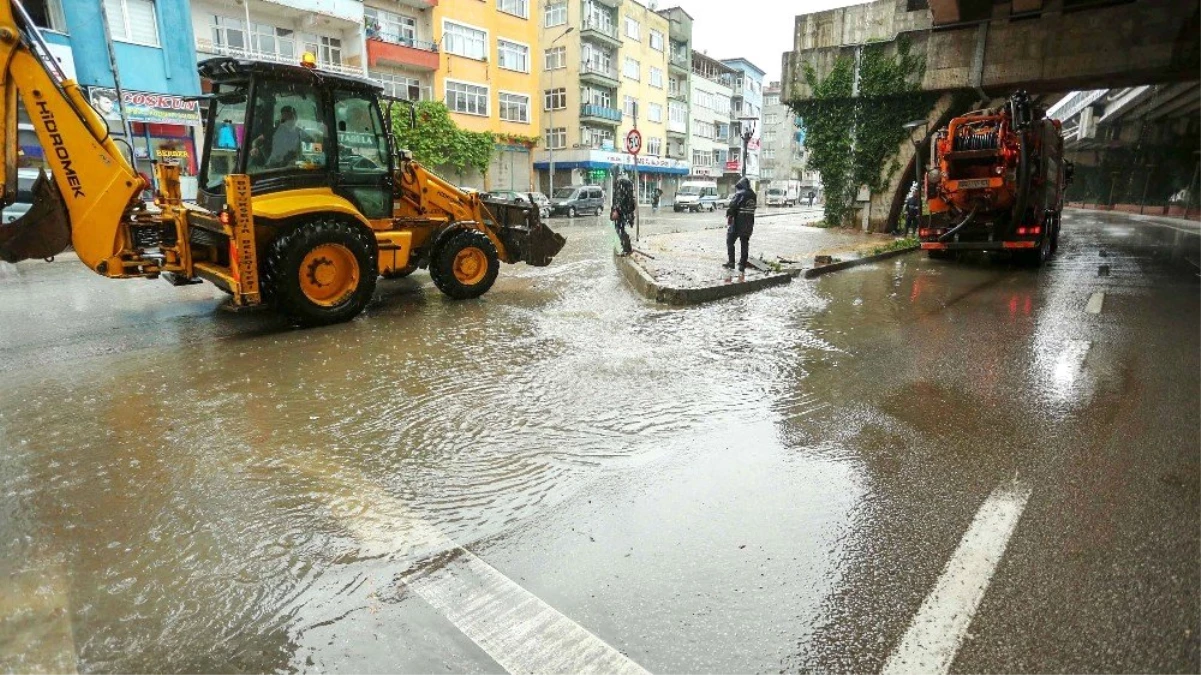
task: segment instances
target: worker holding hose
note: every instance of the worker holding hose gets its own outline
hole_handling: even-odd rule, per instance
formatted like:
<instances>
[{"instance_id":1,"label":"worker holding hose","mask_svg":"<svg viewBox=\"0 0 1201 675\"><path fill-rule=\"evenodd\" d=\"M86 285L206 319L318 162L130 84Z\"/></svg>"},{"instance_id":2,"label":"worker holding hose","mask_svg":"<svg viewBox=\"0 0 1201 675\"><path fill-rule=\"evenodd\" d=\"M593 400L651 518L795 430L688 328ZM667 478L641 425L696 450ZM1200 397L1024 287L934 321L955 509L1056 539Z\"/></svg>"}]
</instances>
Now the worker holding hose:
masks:
<instances>
[{"instance_id":1,"label":"worker holding hose","mask_svg":"<svg viewBox=\"0 0 1201 675\"><path fill-rule=\"evenodd\" d=\"M633 181L623 173L617 179L615 184L614 195L610 216L620 241L623 255L629 255L632 251L632 244L626 228L633 225L636 207Z\"/></svg>"}]
</instances>

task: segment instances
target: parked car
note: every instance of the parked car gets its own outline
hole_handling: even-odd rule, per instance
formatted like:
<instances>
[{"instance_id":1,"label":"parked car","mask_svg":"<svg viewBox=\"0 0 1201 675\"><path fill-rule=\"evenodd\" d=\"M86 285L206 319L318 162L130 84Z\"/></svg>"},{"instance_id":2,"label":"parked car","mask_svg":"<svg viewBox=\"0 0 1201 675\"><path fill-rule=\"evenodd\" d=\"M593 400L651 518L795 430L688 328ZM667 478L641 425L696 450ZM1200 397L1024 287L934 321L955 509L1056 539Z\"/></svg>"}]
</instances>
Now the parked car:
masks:
<instances>
[{"instance_id":1,"label":"parked car","mask_svg":"<svg viewBox=\"0 0 1201 675\"><path fill-rule=\"evenodd\" d=\"M599 215L605 207L605 193L599 186L577 185L557 189L550 201L551 215L565 214L571 217L587 213L594 215Z\"/></svg>"},{"instance_id":2,"label":"parked car","mask_svg":"<svg viewBox=\"0 0 1201 675\"><path fill-rule=\"evenodd\" d=\"M686 210L694 212L704 209L712 212L716 209L718 198L716 181L685 181L676 192L673 209L676 213Z\"/></svg>"},{"instance_id":3,"label":"parked car","mask_svg":"<svg viewBox=\"0 0 1201 675\"><path fill-rule=\"evenodd\" d=\"M716 208L724 209L728 208L731 201L733 197L733 193L722 196L719 196L715 203Z\"/></svg>"},{"instance_id":4,"label":"parked car","mask_svg":"<svg viewBox=\"0 0 1201 675\"><path fill-rule=\"evenodd\" d=\"M528 203L529 199L527 194L511 190L496 190L485 193L485 197L490 199L515 203Z\"/></svg>"},{"instance_id":5,"label":"parked car","mask_svg":"<svg viewBox=\"0 0 1201 675\"><path fill-rule=\"evenodd\" d=\"M20 168L16 171L18 175L16 201L0 211L0 222L9 223L26 214L31 207L32 198L32 187L38 176L38 170L30 168Z\"/></svg>"},{"instance_id":6,"label":"parked car","mask_svg":"<svg viewBox=\"0 0 1201 675\"><path fill-rule=\"evenodd\" d=\"M533 192L532 195L535 203L539 206L540 216L543 220L549 218L551 214L550 201L548 197L540 192Z\"/></svg>"}]
</instances>

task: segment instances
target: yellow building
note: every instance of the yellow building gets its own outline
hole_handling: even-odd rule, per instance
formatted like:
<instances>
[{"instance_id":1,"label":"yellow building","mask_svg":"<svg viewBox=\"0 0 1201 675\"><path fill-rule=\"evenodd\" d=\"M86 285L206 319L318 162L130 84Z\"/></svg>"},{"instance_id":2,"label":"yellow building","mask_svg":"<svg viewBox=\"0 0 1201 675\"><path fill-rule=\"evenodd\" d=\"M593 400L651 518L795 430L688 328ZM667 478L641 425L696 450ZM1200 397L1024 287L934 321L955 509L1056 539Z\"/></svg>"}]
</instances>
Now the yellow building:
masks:
<instances>
[{"instance_id":1,"label":"yellow building","mask_svg":"<svg viewBox=\"0 0 1201 675\"><path fill-rule=\"evenodd\" d=\"M538 0L440 0L432 11L432 33L438 48L439 62L432 81L433 99L445 102L457 126L474 131L491 131L499 135L498 150L486 176L479 176L473 171L461 176L446 176L464 185L483 189L528 191L533 187L531 149L519 142L506 142L506 137L535 137L541 135L541 108L536 96L542 65L538 46L540 21Z\"/></svg>"},{"instance_id":2,"label":"yellow building","mask_svg":"<svg viewBox=\"0 0 1201 675\"><path fill-rule=\"evenodd\" d=\"M667 157L669 30L672 24L665 16L633 0L545 0L542 6L540 52L544 147L536 153L535 164L543 191L575 184L600 184L610 190L615 169L632 170L633 157L625 151L625 137L636 121L643 140L639 158L640 192L646 200L658 186L671 195L677 177L688 173L688 162Z\"/></svg>"}]
</instances>

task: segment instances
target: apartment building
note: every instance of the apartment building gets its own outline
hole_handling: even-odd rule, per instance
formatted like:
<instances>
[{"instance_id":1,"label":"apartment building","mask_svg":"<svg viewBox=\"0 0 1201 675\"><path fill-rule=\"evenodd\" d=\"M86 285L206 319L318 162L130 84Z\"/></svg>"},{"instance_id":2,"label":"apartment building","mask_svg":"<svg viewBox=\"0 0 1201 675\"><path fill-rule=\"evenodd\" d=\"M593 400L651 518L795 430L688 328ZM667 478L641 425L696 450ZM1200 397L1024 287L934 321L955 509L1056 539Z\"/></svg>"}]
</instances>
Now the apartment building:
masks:
<instances>
[{"instance_id":1,"label":"apartment building","mask_svg":"<svg viewBox=\"0 0 1201 675\"><path fill-rule=\"evenodd\" d=\"M362 76L366 74L364 54L364 6L362 0L243 0L236 2L221 0L191 0L191 21L195 36L195 53L200 60L216 56L225 56L298 65L305 52L316 54L319 68L333 72Z\"/></svg>"},{"instance_id":2,"label":"apartment building","mask_svg":"<svg viewBox=\"0 0 1201 675\"><path fill-rule=\"evenodd\" d=\"M731 123L732 82L737 71L701 52L693 51L691 56L692 66L690 78L691 104L689 121L690 129L688 146L691 156L691 177L701 179L716 179L722 176L729 154Z\"/></svg>"},{"instance_id":3,"label":"apartment building","mask_svg":"<svg viewBox=\"0 0 1201 675\"><path fill-rule=\"evenodd\" d=\"M803 195L812 191L820 193L820 181L817 172L807 170L807 152L804 146L804 132L801 121L780 98L781 87L779 82L771 82L764 90L761 132L760 171L761 182L768 183L796 180L800 181Z\"/></svg>"},{"instance_id":4,"label":"apartment building","mask_svg":"<svg viewBox=\"0 0 1201 675\"><path fill-rule=\"evenodd\" d=\"M110 133L132 145L137 170L153 178L153 161L167 157L181 161L182 173L181 187L186 198L195 195L201 120L199 105L191 97L200 93L192 28L187 0L43 0L24 0L23 4L51 49L51 53L67 76L76 79L92 103L108 122ZM20 132L21 168L34 169L43 165L44 152L31 132ZM110 62L107 37L111 37L116 64L115 72ZM122 91L119 103L116 88L118 74ZM123 101L126 121L121 115Z\"/></svg>"},{"instance_id":5,"label":"apartment building","mask_svg":"<svg viewBox=\"0 0 1201 675\"><path fill-rule=\"evenodd\" d=\"M729 189L733 187L744 165L743 156L743 129L752 131L745 160L745 174L754 182L760 178L760 131L763 100L763 79L766 73L745 58L723 59L723 64L736 71L731 82L732 96L732 125L728 161L719 187Z\"/></svg>"},{"instance_id":6,"label":"apartment building","mask_svg":"<svg viewBox=\"0 0 1201 675\"><path fill-rule=\"evenodd\" d=\"M693 18L680 7L671 7L658 12L670 21L669 34L668 106L666 159L688 163L691 157L689 139L691 94L692 46L692 32Z\"/></svg>"},{"instance_id":7,"label":"apartment building","mask_svg":"<svg viewBox=\"0 0 1201 675\"><path fill-rule=\"evenodd\" d=\"M529 190L535 187L531 148L519 139L542 135L540 100L536 97L545 59L537 52L543 16L536 14L541 6L536 0L444 0L436 3L432 18L434 42L438 45L439 65L433 76L433 97L444 101L458 127L474 131L493 131L501 139L488 172L482 176L472 172L449 177L463 185L480 189L502 189Z\"/></svg>"},{"instance_id":8,"label":"apartment building","mask_svg":"<svg viewBox=\"0 0 1201 675\"><path fill-rule=\"evenodd\" d=\"M434 35L434 17L437 0L365 0L363 9L366 61L368 76L382 85L386 94L413 101L432 99L434 78L441 62L438 46Z\"/></svg>"},{"instance_id":9,"label":"apartment building","mask_svg":"<svg viewBox=\"0 0 1201 675\"><path fill-rule=\"evenodd\" d=\"M547 0L541 20L540 46L543 69L541 80L544 149L538 152L534 162L542 191L574 184L598 184L610 189L616 170L633 171L633 157L624 150L624 138L636 123L644 141L639 159L639 192L645 200L658 188L672 195L678 178L687 174L687 162L668 157L668 79L671 19L633 0Z\"/></svg>"}]
</instances>

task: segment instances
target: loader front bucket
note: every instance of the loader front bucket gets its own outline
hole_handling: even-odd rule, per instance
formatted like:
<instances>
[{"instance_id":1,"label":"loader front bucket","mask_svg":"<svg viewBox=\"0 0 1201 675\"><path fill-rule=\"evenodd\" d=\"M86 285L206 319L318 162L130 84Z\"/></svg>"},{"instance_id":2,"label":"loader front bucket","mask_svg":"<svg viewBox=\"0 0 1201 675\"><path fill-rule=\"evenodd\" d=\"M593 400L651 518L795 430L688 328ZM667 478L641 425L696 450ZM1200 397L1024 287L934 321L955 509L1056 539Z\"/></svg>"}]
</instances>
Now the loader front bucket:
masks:
<instances>
[{"instance_id":1,"label":"loader front bucket","mask_svg":"<svg viewBox=\"0 0 1201 675\"><path fill-rule=\"evenodd\" d=\"M547 266L562 249L566 241L564 237L554 232L541 221L538 207L486 199L483 202L495 219L498 235L508 251L510 263L523 262L533 266Z\"/></svg>"},{"instance_id":2,"label":"loader front bucket","mask_svg":"<svg viewBox=\"0 0 1201 675\"><path fill-rule=\"evenodd\" d=\"M32 188L33 200L30 210L24 215L11 222L0 225L0 260L13 263L28 259L52 257L64 251L71 243L70 221L66 205L55 183L41 171Z\"/></svg>"}]
</instances>

